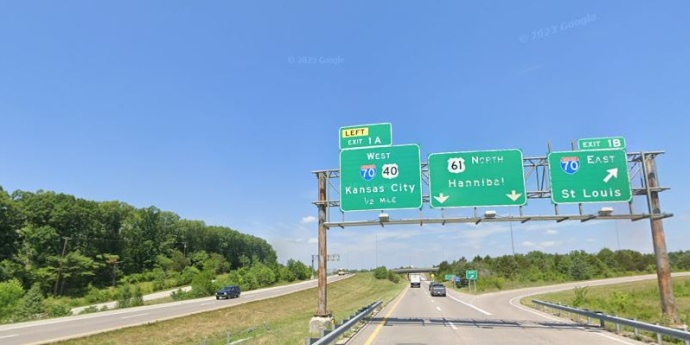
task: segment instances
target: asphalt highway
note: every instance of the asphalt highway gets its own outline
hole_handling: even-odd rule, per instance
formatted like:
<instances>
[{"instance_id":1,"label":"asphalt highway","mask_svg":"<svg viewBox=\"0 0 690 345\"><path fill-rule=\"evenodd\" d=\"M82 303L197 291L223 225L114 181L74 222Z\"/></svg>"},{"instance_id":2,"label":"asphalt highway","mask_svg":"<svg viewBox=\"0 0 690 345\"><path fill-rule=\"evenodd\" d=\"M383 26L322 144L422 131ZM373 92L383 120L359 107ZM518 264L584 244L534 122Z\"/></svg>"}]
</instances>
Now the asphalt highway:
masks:
<instances>
[{"instance_id":1,"label":"asphalt highway","mask_svg":"<svg viewBox=\"0 0 690 345\"><path fill-rule=\"evenodd\" d=\"M629 277L555 285L546 287L530 288L478 295L460 293L447 289L447 297L431 297L428 290L428 282L423 283L421 288L407 288L381 311L347 343L348 345L437 344L556 344L573 345L620 344L635 345L644 343L620 336L597 328L571 322L521 305L519 301L523 298L531 295L554 291L571 289L577 286L594 286L641 280L657 279L655 274L646 276Z\"/></svg>"},{"instance_id":2,"label":"asphalt highway","mask_svg":"<svg viewBox=\"0 0 690 345\"><path fill-rule=\"evenodd\" d=\"M5 345L32 344L41 344L89 335L117 329L145 324L238 305L254 301L271 298L315 287L317 286L317 279L294 284L250 291L242 292L240 297L227 300L217 300L213 297L182 301L156 305L112 310L102 312L44 320L19 323L0 326L0 344ZM329 283L350 277L351 275L327 277Z\"/></svg>"}]
</instances>

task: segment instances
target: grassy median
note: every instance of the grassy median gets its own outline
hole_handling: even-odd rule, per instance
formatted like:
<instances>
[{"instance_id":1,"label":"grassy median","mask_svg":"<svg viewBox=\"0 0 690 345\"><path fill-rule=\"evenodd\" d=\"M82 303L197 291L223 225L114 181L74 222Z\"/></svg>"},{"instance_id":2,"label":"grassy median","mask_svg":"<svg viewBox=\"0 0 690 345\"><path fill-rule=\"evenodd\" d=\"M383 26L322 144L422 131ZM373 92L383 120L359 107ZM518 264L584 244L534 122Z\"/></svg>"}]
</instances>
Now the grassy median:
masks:
<instances>
[{"instance_id":1,"label":"grassy median","mask_svg":"<svg viewBox=\"0 0 690 345\"><path fill-rule=\"evenodd\" d=\"M124 344L204 344L208 345L226 344L229 335L230 342L250 338L241 344L302 344L309 335L308 328L309 321L316 311L318 304L317 290L313 288L307 290L267 300L263 300L171 320L104 333L88 337L61 342L58 344L81 345L101 344L105 345ZM384 280L375 279L371 273L364 273L328 285L328 309L333 311L334 318L338 321L350 315L358 309L377 300L382 300L387 303L395 297L406 285L404 280L397 284Z\"/></svg>"}]
</instances>

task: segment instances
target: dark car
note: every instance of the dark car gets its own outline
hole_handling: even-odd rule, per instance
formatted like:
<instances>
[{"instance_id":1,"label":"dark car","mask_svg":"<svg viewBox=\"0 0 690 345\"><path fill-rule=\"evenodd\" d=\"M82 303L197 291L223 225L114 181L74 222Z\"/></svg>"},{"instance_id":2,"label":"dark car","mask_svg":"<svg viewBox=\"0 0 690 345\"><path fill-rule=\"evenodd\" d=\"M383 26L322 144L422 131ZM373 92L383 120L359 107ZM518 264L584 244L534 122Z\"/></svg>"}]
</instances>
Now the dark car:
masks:
<instances>
[{"instance_id":1,"label":"dark car","mask_svg":"<svg viewBox=\"0 0 690 345\"><path fill-rule=\"evenodd\" d=\"M440 284L438 284L431 286L431 296L446 296L446 290L445 286L439 283Z\"/></svg>"},{"instance_id":2,"label":"dark car","mask_svg":"<svg viewBox=\"0 0 690 345\"><path fill-rule=\"evenodd\" d=\"M438 282L431 282L429 285L429 291L432 291L432 289L434 286L438 286L439 285L443 286L443 284Z\"/></svg>"},{"instance_id":3,"label":"dark car","mask_svg":"<svg viewBox=\"0 0 690 345\"><path fill-rule=\"evenodd\" d=\"M222 298L229 299L235 297L239 297L241 292L239 286L234 285L232 286L226 286L216 292L216 299L218 300Z\"/></svg>"}]
</instances>

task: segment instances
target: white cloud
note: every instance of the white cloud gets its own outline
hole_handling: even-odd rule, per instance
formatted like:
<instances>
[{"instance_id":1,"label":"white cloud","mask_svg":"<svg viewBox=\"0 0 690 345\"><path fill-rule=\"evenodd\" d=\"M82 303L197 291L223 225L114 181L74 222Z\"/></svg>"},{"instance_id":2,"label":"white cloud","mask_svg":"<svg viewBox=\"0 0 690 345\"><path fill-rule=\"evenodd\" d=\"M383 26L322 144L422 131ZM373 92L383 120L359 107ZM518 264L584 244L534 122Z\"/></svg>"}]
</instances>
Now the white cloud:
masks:
<instances>
[{"instance_id":1,"label":"white cloud","mask_svg":"<svg viewBox=\"0 0 690 345\"><path fill-rule=\"evenodd\" d=\"M307 243L312 244L318 243L318 238L309 238L307 241Z\"/></svg>"},{"instance_id":2,"label":"white cloud","mask_svg":"<svg viewBox=\"0 0 690 345\"><path fill-rule=\"evenodd\" d=\"M300 223L302 224L306 224L313 223L317 221L317 218L313 216L305 216L307 217L302 217Z\"/></svg>"},{"instance_id":3,"label":"white cloud","mask_svg":"<svg viewBox=\"0 0 690 345\"><path fill-rule=\"evenodd\" d=\"M563 242L555 241L543 241L539 243L539 247L544 248L546 248L560 245Z\"/></svg>"},{"instance_id":4,"label":"white cloud","mask_svg":"<svg viewBox=\"0 0 690 345\"><path fill-rule=\"evenodd\" d=\"M555 224L551 224L546 222L539 222L535 221L529 223L524 226L524 231L529 232L539 232L549 230L551 230L555 228L561 228L566 227L569 225L564 222Z\"/></svg>"},{"instance_id":5,"label":"white cloud","mask_svg":"<svg viewBox=\"0 0 690 345\"><path fill-rule=\"evenodd\" d=\"M523 241L522 244L525 247L538 249L536 250L543 250L550 247L558 246L562 244L562 242L558 241L542 241L538 243L533 242L529 241Z\"/></svg>"},{"instance_id":6,"label":"white cloud","mask_svg":"<svg viewBox=\"0 0 690 345\"><path fill-rule=\"evenodd\" d=\"M544 234L549 235L557 235L559 232L557 230L551 229L549 229L545 231Z\"/></svg>"},{"instance_id":7,"label":"white cloud","mask_svg":"<svg viewBox=\"0 0 690 345\"><path fill-rule=\"evenodd\" d=\"M413 230L404 230L384 230L375 235L379 241L386 240L398 240L409 239L424 234L424 231L415 229Z\"/></svg>"}]
</instances>

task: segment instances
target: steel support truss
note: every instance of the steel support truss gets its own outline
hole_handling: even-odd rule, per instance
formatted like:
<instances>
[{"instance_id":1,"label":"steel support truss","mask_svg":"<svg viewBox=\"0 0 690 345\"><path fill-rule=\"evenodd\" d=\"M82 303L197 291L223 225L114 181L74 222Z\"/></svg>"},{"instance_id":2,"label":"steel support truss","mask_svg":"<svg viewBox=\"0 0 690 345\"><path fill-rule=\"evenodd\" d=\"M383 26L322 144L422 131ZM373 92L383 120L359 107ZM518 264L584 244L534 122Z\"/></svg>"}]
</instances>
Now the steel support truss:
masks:
<instances>
[{"instance_id":1,"label":"steel support truss","mask_svg":"<svg viewBox=\"0 0 690 345\"><path fill-rule=\"evenodd\" d=\"M477 207L472 217L444 217L441 208L442 218L425 218L420 209L420 218L391 219L384 222L377 219L371 220L358 220L348 221L344 212L340 211L341 215L340 220L333 220L331 216L331 208L340 208L340 171L336 169L313 171L317 178L325 178L327 186L326 199L315 201L315 205L326 205L327 211L324 226L328 228L337 227L341 228L359 226L386 225L432 224L463 223L498 222L507 222L518 221L522 223L529 221L553 221L560 222L568 220L575 220L583 222L591 220L628 220L635 221L645 219L661 219L671 217L672 213L653 212L650 210L639 212L634 211L632 199L628 204L628 213L604 215L599 213L591 214L585 213L581 204L579 204L579 212L574 214L560 214L558 204L552 206L554 213L550 215L530 215L523 212L529 206L519 206L519 214L508 216L500 216L489 218L477 214ZM526 187L526 194L528 199L551 199L547 156L523 158L523 165ZM650 193L666 191L669 187L651 187L644 172L644 160L653 160L659 155L665 153L662 151L626 153L633 197L638 196L646 196L648 200ZM427 163L421 164L423 190L427 193L423 194L423 203L429 203L430 199L429 190L429 172ZM645 205L649 205L650 199Z\"/></svg>"}]
</instances>

